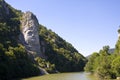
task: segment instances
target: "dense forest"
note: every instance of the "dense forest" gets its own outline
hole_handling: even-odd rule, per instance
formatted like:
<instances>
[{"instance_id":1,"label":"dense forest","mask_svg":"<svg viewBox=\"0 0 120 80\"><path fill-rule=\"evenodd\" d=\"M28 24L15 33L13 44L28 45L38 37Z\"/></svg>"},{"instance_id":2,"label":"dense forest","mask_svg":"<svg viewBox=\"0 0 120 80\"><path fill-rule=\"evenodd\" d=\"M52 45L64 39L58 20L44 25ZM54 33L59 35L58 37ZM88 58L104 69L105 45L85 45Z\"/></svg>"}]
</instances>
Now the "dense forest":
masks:
<instances>
[{"instance_id":1,"label":"dense forest","mask_svg":"<svg viewBox=\"0 0 120 80\"><path fill-rule=\"evenodd\" d=\"M48 73L61 72L68 72L79 71L83 71L83 69L86 63L86 58L79 53L72 45L60 37L55 33L51 30L50 30L45 27L41 25L39 27L39 35L40 41L42 41L46 44L45 46L45 50L44 54L48 58L44 59L40 57L39 56L34 59L34 61L29 58L28 53L25 48L20 42L19 40L20 30L20 25L21 16L23 13L22 11L18 10L17 10L13 8L3 0L0 0L0 80L7 80L19 78L28 77L33 76L40 75L41 71L40 73L39 67L45 69Z\"/></svg>"},{"instance_id":2,"label":"dense forest","mask_svg":"<svg viewBox=\"0 0 120 80\"><path fill-rule=\"evenodd\" d=\"M112 79L110 78L114 79L120 76L120 36L115 46L115 49L113 53L110 53L109 50L109 46L104 46L103 49L101 49L98 53L96 52L93 53L89 58L87 63L85 67L85 71L94 73L96 75L100 78L103 79ZM120 30L118 30L118 33L120 33Z\"/></svg>"},{"instance_id":3,"label":"dense forest","mask_svg":"<svg viewBox=\"0 0 120 80\"><path fill-rule=\"evenodd\" d=\"M44 28L41 24L40 27L40 34L39 32L41 40L43 40L47 43L45 55L49 56L48 57L48 61L49 61L57 66L56 69L61 72L68 72L79 71L83 71L83 69L87 60L79 53L78 52L72 45L64 40L56 34L50 30L47 30L45 26Z\"/></svg>"}]
</instances>

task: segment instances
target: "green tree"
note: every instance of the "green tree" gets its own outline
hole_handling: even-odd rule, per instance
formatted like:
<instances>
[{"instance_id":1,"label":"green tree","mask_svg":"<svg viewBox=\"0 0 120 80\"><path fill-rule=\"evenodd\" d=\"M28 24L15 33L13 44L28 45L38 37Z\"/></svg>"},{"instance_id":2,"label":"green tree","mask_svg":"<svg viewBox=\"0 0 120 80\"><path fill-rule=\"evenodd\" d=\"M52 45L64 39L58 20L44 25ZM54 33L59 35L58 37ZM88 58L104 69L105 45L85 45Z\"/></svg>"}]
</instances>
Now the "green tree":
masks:
<instances>
[{"instance_id":1,"label":"green tree","mask_svg":"<svg viewBox=\"0 0 120 80\"><path fill-rule=\"evenodd\" d=\"M113 60L111 65L112 65L113 72L117 75L115 76L120 76L120 56L119 56Z\"/></svg>"},{"instance_id":2,"label":"green tree","mask_svg":"<svg viewBox=\"0 0 120 80\"><path fill-rule=\"evenodd\" d=\"M84 71L90 72L94 72L96 68L95 67L99 65L94 63L96 62L96 58L98 58L99 56L100 55L96 52L94 52L90 57L88 60L88 61L84 69L86 70Z\"/></svg>"}]
</instances>

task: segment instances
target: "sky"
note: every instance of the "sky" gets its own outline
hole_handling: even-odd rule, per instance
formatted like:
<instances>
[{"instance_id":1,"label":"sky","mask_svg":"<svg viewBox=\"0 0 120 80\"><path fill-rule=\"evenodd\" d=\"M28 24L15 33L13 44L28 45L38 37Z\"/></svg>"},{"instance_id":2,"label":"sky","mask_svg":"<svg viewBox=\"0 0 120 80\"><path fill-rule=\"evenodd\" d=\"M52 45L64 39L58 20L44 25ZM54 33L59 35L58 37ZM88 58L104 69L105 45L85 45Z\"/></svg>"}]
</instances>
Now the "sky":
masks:
<instances>
[{"instance_id":1,"label":"sky","mask_svg":"<svg viewBox=\"0 0 120 80\"><path fill-rule=\"evenodd\" d=\"M29 11L33 12L37 17L39 21L39 23L45 26L49 29L50 29L56 33L68 42L72 44L82 55L87 56L93 53L94 52L99 52L100 48L101 50L103 46L109 45L111 47L109 48L114 48L116 43L118 39L118 35L117 30L119 29L120 21L120 0L4 0L8 3L13 7L24 12Z\"/></svg>"}]
</instances>

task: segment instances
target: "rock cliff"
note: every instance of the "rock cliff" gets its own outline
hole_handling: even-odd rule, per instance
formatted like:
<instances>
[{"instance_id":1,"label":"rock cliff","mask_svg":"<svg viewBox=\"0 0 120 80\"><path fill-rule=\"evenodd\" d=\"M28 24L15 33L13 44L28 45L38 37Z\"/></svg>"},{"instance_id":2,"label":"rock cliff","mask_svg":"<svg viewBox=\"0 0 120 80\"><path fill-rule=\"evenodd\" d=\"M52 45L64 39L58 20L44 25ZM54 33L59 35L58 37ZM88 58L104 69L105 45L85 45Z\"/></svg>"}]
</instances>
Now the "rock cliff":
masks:
<instances>
[{"instance_id":1,"label":"rock cliff","mask_svg":"<svg viewBox=\"0 0 120 80\"><path fill-rule=\"evenodd\" d=\"M5 2L4 0L0 0L0 62L0 80L11 80L19 78L27 77L36 76L41 74L54 73L59 71L60 72L82 71L84 66L86 62L86 60L73 46L58 35L54 32L52 30L48 29L44 26L39 24L38 21L33 13L29 12L24 13L20 10L17 10L10 5Z\"/></svg>"},{"instance_id":2,"label":"rock cliff","mask_svg":"<svg viewBox=\"0 0 120 80\"><path fill-rule=\"evenodd\" d=\"M35 15L32 13L28 11L29 12L23 13L23 14L21 22L21 32L22 34L20 36L21 41L30 55L34 56L32 57L37 57L38 56L43 57L44 56L41 51L40 47L40 43L38 31L39 24L37 19Z\"/></svg>"}]
</instances>

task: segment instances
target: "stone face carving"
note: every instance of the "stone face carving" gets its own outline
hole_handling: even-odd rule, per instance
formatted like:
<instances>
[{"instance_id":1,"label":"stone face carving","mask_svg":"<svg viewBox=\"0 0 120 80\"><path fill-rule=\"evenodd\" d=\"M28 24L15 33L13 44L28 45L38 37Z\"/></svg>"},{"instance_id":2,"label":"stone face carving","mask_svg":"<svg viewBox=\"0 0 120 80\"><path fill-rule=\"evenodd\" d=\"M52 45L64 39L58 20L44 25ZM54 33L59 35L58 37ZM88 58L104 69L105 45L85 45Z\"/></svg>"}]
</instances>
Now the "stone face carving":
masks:
<instances>
[{"instance_id":1,"label":"stone face carving","mask_svg":"<svg viewBox=\"0 0 120 80\"><path fill-rule=\"evenodd\" d=\"M38 56L43 57L42 52L41 54L40 46L39 37L38 30L39 24L37 19L35 15L30 12L27 12L23 14L21 22L21 30L23 37L24 41L22 41L23 44L28 52L32 54L34 57Z\"/></svg>"}]
</instances>

